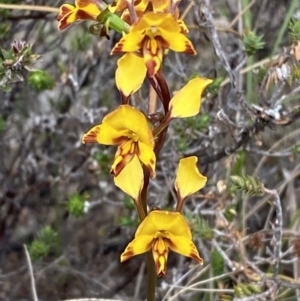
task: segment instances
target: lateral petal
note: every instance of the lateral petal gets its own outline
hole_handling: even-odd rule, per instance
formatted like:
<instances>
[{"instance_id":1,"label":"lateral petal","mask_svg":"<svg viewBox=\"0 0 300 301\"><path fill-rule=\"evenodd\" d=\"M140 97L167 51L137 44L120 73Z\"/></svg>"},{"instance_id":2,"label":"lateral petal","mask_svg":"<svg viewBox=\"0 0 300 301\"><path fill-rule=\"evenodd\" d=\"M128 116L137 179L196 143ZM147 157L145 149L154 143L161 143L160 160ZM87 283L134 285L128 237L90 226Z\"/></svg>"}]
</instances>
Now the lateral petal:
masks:
<instances>
[{"instance_id":1,"label":"lateral petal","mask_svg":"<svg viewBox=\"0 0 300 301\"><path fill-rule=\"evenodd\" d=\"M201 95L204 90L212 81L211 79L197 77L192 79L180 90L174 95L169 104L169 108L171 112L171 118L181 118L190 117L195 115L199 113L200 108L201 104Z\"/></svg>"},{"instance_id":2,"label":"lateral petal","mask_svg":"<svg viewBox=\"0 0 300 301\"><path fill-rule=\"evenodd\" d=\"M171 32L160 28L159 31L162 37L166 43L165 46L170 49L176 52L182 52L188 54L194 55L196 54L196 50L194 49L193 45L189 39L183 34L179 32Z\"/></svg>"},{"instance_id":3,"label":"lateral petal","mask_svg":"<svg viewBox=\"0 0 300 301\"><path fill-rule=\"evenodd\" d=\"M144 31L139 31L135 32L130 32L126 35L121 38L121 39L114 47L111 51L111 54L114 54L122 52L133 52L137 51L141 48L141 44L145 36L146 35L142 32Z\"/></svg>"},{"instance_id":4,"label":"lateral petal","mask_svg":"<svg viewBox=\"0 0 300 301\"><path fill-rule=\"evenodd\" d=\"M189 257L195 260L200 264L202 265L203 264L203 260L200 256L196 247L189 237L181 236L177 236L170 233L168 236L168 244L171 250L184 256Z\"/></svg>"},{"instance_id":5,"label":"lateral petal","mask_svg":"<svg viewBox=\"0 0 300 301\"><path fill-rule=\"evenodd\" d=\"M117 130L110 126L106 124L102 124L95 126L92 128L85 134L84 135L82 139L82 143L97 143L107 145L116 145L121 143L124 139L123 137L127 134L127 130Z\"/></svg>"},{"instance_id":6,"label":"lateral petal","mask_svg":"<svg viewBox=\"0 0 300 301\"><path fill-rule=\"evenodd\" d=\"M116 71L116 83L117 87L125 96L129 96L139 90L145 79L147 70L145 63L143 58L138 56L133 53L127 53L121 57L118 61L118 67Z\"/></svg>"},{"instance_id":7,"label":"lateral petal","mask_svg":"<svg viewBox=\"0 0 300 301\"><path fill-rule=\"evenodd\" d=\"M147 252L151 249L152 245L153 237L148 235L149 236L144 235L146 236L141 236L137 238L136 238L131 242L128 245L125 250L121 255L120 260L121 258L121 262L123 262L127 260L136 255L138 255Z\"/></svg>"},{"instance_id":8,"label":"lateral petal","mask_svg":"<svg viewBox=\"0 0 300 301\"><path fill-rule=\"evenodd\" d=\"M117 187L118 187L135 200L138 201L140 196L140 193L143 187L144 181L144 176L143 171L141 165L137 156L134 156L130 163L124 166L124 167L118 176L114 177L114 182Z\"/></svg>"},{"instance_id":9,"label":"lateral petal","mask_svg":"<svg viewBox=\"0 0 300 301\"><path fill-rule=\"evenodd\" d=\"M180 199L182 200L201 189L204 187L207 181L207 177L203 176L199 171L197 167L197 163L198 159L194 156L190 157L184 158L179 161L179 163L176 175L175 184L175 188Z\"/></svg>"}]
</instances>

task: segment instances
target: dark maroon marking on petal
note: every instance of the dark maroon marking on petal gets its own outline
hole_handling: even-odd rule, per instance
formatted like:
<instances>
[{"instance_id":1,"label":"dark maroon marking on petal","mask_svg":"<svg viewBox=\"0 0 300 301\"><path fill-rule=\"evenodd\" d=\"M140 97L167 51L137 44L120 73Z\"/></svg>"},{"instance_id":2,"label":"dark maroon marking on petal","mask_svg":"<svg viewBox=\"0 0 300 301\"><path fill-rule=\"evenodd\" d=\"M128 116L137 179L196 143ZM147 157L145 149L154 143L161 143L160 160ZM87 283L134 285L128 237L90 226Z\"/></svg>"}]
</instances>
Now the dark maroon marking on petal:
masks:
<instances>
[{"instance_id":1,"label":"dark maroon marking on petal","mask_svg":"<svg viewBox=\"0 0 300 301\"><path fill-rule=\"evenodd\" d=\"M85 7L92 3L95 3L95 1L91 0L78 0L77 3L78 7L81 8Z\"/></svg>"},{"instance_id":2,"label":"dark maroon marking on petal","mask_svg":"<svg viewBox=\"0 0 300 301\"><path fill-rule=\"evenodd\" d=\"M67 15L59 21L58 28L59 30L63 30L72 24L68 22L67 21L67 20L69 16L70 15Z\"/></svg>"},{"instance_id":3,"label":"dark maroon marking on petal","mask_svg":"<svg viewBox=\"0 0 300 301\"><path fill-rule=\"evenodd\" d=\"M202 258L192 254L191 253L190 258L191 258L198 262L198 263L202 265L203 263L203 259Z\"/></svg>"},{"instance_id":4,"label":"dark maroon marking on petal","mask_svg":"<svg viewBox=\"0 0 300 301\"><path fill-rule=\"evenodd\" d=\"M155 75L156 61L152 59L150 59L146 61L147 73L147 74L149 77L153 77Z\"/></svg>"},{"instance_id":5,"label":"dark maroon marking on petal","mask_svg":"<svg viewBox=\"0 0 300 301\"><path fill-rule=\"evenodd\" d=\"M169 238L165 237L163 237L163 239L167 246L171 249L175 247L175 245Z\"/></svg>"},{"instance_id":6,"label":"dark maroon marking on petal","mask_svg":"<svg viewBox=\"0 0 300 301\"><path fill-rule=\"evenodd\" d=\"M192 55L194 55L197 53L195 51L187 41L185 45L186 47L186 48L184 52L184 53Z\"/></svg>"},{"instance_id":7,"label":"dark maroon marking on petal","mask_svg":"<svg viewBox=\"0 0 300 301\"><path fill-rule=\"evenodd\" d=\"M122 258L123 258L122 262L123 262L129 259L134 256L135 256L135 253L134 253L132 248L129 248L131 249L127 249L129 250L125 252L127 253L122 254Z\"/></svg>"},{"instance_id":8,"label":"dark maroon marking on petal","mask_svg":"<svg viewBox=\"0 0 300 301\"><path fill-rule=\"evenodd\" d=\"M126 141L128 140L128 138L123 136L115 138L113 140L114 145L115 144L120 145Z\"/></svg>"},{"instance_id":9,"label":"dark maroon marking on petal","mask_svg":"<svg viewBox=\"0 0 300 301\"><path fill-rule=\"evenodd\" d=\"M115 46L111 53L112 54L116 54L121 52L125 52L121 49L123 49L124 43L120 42L118 42Z\"/></svg>"},{"instance_id":10,"label":"dark maroon marking on petal","mask_svg":"<svg viewBox=\"0 0 300 301\"><path fill-rule=\"evenodd\" d=\"M134 155L135 154L124 154L120 156L122 156L122 160L116 165L114 169L111 169L110 173L115 176L118 176L125 166L133 159Z\"/></svg>"},{"instance_id":11,"label":"dark maroon marking on petal","mask_svg":"<svg viewBox=\"0 0 300 301\"><path fill-rule=\"evenodd\" d=\"M118 176L123 169L126 165L126 164L124 159L122 159L120 163L119 161L119 164L116 165L114 169L111 169L110 173L115 176ZM124 157L123 155L122 158L124 158Z\"/></svg>"},{"instance_id":12,"label":"dark maroon marking on petal","mask_svg":"<svg viewBox=\"0 0 300 301\"><path fill-rule=\"evenodd\" d=\"M61 6L60 9L60 11L58 15L57 16L57 20L59 21L67 15L69 16L69 14L73 11L67 7L63 6Z\"/></svg>"},{"instance_id":13,"label":"dark maroon marking on petal","mask_svg":"<svg viewBox=\"0 0 300 301\"><path fill-rule=\"evenodd\" d=\"M135 255L132 248L129 248L125 254L122 255L125 257L131 257Z\"/></svg>"},{"instance_id":14,"label":"dark maroon marking on petal","mask_svg":"<svg viewBox=\"0 0 300 301\"><path fill-rule=\"evenodd\" d=\"M84 20L89 19L94 20L95 18L91 15L90 15L83 10L78 10L75 17L76 20Z\"/></svg>"},{"instance_id":15,"label":"dark maroon marking on petal","mask_svg":"<svg viewBox=\"0 0 300 301\"><path fill-rule=\"evenodd\" d=\"M167 41L163 39L163 37L158 35L158 36L155 37L156 41L157 39L158 44L159 44L163 47L161 48L165 48L169 49L169 45L170 46L168 42Z\"/></svg>"},{"instance_id":16,"label":"dark maroon marking on petal","mask_svg":"<svg viewBox=\"0 0 300 301\"><path fill-rule=\"evenodd\" d=\"M100 127L96 127L93 131L91 131L84 135L83 139L82 140L83 143L96 143L97 141L97 136L100 132Z\"/></svg>"}]
</instances>

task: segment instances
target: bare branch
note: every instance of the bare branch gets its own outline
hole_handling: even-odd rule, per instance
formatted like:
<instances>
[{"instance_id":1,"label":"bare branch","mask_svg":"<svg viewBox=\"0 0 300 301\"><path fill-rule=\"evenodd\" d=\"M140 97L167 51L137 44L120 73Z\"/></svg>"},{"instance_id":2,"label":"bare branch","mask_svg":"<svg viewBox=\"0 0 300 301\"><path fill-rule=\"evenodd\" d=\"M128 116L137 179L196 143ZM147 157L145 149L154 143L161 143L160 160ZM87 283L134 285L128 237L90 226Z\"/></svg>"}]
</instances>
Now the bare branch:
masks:
<instances>
[{"instance_id":1,"label":"bare branch","mask_svg":"<svg viewBox=\"0 0 300 301\"><path fill-rule=\"evenodd\" d=\"M273 270L274 277L277 277L279 269L279 267L281 256L282 235L283 219L282 213L282 209L280 199L278 192L274 189L275 190L270 190L266 188L265 187L265 192L273 196L273 202L275 206L276 217L275 221L274 230L274 245L273 250L275 262L274 267L274 272Z\"/></svg>"},{"instance_id":2,"label":"bare branch","mask_svg":"<svg viewBox=\"0 0 300 301\"><path fill-rule=\"evenodd\" d=\"M32 264L31 259L29 253L25 244L24 243L24 248L27 262L30 276L31 283L31 287L34 301L38 301L38 297L37 295L35 281L34 277Z\"/></svg>"}]
</instances>

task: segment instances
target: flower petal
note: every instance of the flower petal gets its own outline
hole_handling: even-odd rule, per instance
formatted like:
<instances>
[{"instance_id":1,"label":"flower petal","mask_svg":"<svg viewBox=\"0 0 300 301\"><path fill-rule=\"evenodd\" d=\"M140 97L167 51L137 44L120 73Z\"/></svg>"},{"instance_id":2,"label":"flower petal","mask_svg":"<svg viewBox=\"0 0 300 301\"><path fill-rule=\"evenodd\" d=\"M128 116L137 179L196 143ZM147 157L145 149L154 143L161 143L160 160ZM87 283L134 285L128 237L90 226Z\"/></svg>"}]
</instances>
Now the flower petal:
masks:
<instances>
[{"instance_id":1,"label":"flower petal","mask_svg":"<svg viewBox=\"0 0 300 301\"><path fill-rule=\"evenodd\" d=\"M187 54L191 54L194 55L196 54L196 50L194 49L193 45L189 39L183 34L179 32L173 32L167 31L163 29L160 29L159 31L161 35L165 42L165 47L170 49L176 52L183 52Z\"/></svg>"},{"instance_id":2,"label":"flower petal","mask_svg":"<svg viewBox=\"0 0 300 301\"><path fill-rule=\"evenodd\" d=\"M156 160L156 156L153 150L153 147L151 147L148 145L140 141L138 143L138 147L137 154L140 160L146 165L150 172L151 177L154 178L156 174L155 173Z\"/></svg>"},{"instance_id":3,"label":"flower petal","mask_svg":"<svg viewBox=\"0 0 300 301\"><path fill-rule=\"evenodd\" d=\"M114 177L114 184L126 193L135 200L138 201L140 196L140 193L143 187L144 181L144 176L142 168L137 156L134 156L130 163L127 164L122 170L119 174L118 176Z\"/></svg>"},{"instance_id":4,"label":"flower petal","mask_svg":"<svg viewBox=\"0 0 300 301\"><path fill-rule=\"evenodd\" d=\"M59 21L66 16L66 15L71 13L75 8L73 5L68 4L64 4L60 7L59 11L59 15L58 13L57 20Z\"/></svg>"},{"instance_id":5,"label":"flower petal","mask_svg":"<svg viewBox=\"0 0 300 301\"><path fill-rule=\"evenodd\" d=\"M136 92L141 86L146 76L147 69L144 62L143 58L138 56L133 53L127 53L121 57L118 61L118 67L116 71L116 84L118 89L126 96L128 96Z\"/></svg>"},{"instance_id":6,"label":"flower petal","mask_svg":"<svg viewBox=\"0 0 300 301\"><path fill-rule=\"evenodd\" d=\"M149 28L150 29L154 30L157 28L163 28L166 30L171 31L175 31L179 32L181 30L180 29L179 25L171 14L163 13L147 12L132 26L131 31L131 32L135 34L138 32L142 32Z\"/></svg>"},{"instance_id":7,"label":"flower petal","mask_svg":"<svg viewBox=\"0 0 300 301\"><path fill-rule=\"evenodd\" d=\"M58 22L59 20L58 29L61 30L62 30L66 28L74 22L74 15L76 14L77 10L73 5L68 4L64 4L60 7L60 11L57 17Z\"/></svg>"},{"instance_id":8,"label":"flower petal","mask_svg":"<svg viewBox=\"0 0 300 301\"><path fill-rule=\"evenodd\" d=\"M117 131L121 131L125 137L124 131L127 131L127 137L133 140L138 141L138 140L150 146L154 146L154 139L150 128L149 127L147 119L144 114L135 108L128 105L121 105L115 110L109 114L104 117L103 121L103 125L107 125L112 128L113 128Z\"/></svg>"},{"instance_id":9,"label":"flower petal","mask_svg":"<svg viewBox=\"0 0 300 301\"><path fill-rule=\"evenodd\" d=\"M189 237L181 236L177 236L170 233L168 236L168 244L171 250L184 256L189 257L197 261L202 265L203 264L203 260L200 256L196 247Z\"/></svg>"},{"instance_id":10,"label":"flower petal","mask_svg":"<svg viewBox=\"0 0 300 301\"><path fill-rule=\"evenodd\" d=\"M157 232L162 231L168 232L174 235L187 237L191 239L192 235L189 227L182 214L178 212L167 211L159 210L152 210L146 217L142 222L138 228L136 234L136 239L140 236L147 235L156 235Z\"/></svg>"},{"instance_id":11,"label":"flower petal","mask_svg":"<svg viewBox=\"0 0 300 301\"><path fill-rule=\"evenodd\" d=\"M159 40L161 39L155 38L146 38L144 39L143 48L143 55L146 67L147 67L147 73L149 77L153 77L158 71L160 68L162 64L163 58L163 49L162 44Z\"/></svg>"},{"instance_id":12,"label":"flower petal","mask_svg":"<svg viewBox=\"0 0 300 301\"><path fill-rule=\"evenodd\" d=\"M131 140L127 140L121 144L118 148L115 157L113 164L110 171L114 176L118 176L125 166L130 163L135 156L137 144Z\"/></svg>"},{"instance_id":13,"label":"flower petal","mask_svg":"<svg viewBox=\"0 0 300 301\"><path fill-rule=\"evenodd\" d=\"M175 182L175 188L180 199L182 200L204 187L208 179L200 173L198 169L196 164L198 160L197 157L193 156L191 157L184 158L179 161Z\"/></svg>"},{"instance_id":14,"label":"flower petal","mask_svg":"<svg viewBox=\"0 0 300 301\"><path fill-rule=\"evenodd\" d=\"M146 35L142 32L144 31L139 31L135 32L129 32L128 34L121 38L121 39L114 47L111 51L111 54L114 54L122 52L134 52L140 49L141 48L141 44L145 36Z\"/></svg>"},{"instance_id":15,"label":"flower petal","mask_svg":"<svg viewBox=\"0 0 300 301\"><path fill-rule=\"evenodd\" d=\"M102 124L93 127L85 134L84 135L82 139L82 143L97 143L107 145L116 145L122 143L126 138L123 137L128 133L125 129L121 130L117 130L107 124Z\"/></svg>"},{"instance_id":16,"label":"flower petal","mask_svg":"<svg viewBox=\"0 0 300 301\"><path fill-rule=\"evenodd\" d=\"M97 1L93 0L75 0L75 4L79 9L83 11L90 16L91 19L96 19L97 17L101 12L97 4Z\"/></svg>"},{"instance_id":17,"label":"flower petal","mask_svg":"<svg viewBox=\"0 0 300 301\"><path fill-rule=\"evenodd\" d=\"M190 117L195 115L199 113L200 108L201 104L201 95L203 91L212 81L211 79L203 78L198 77L191 80L178 92L175 95L171 100L169 104L169 108L171 112L171 118L181 118Z\"/></svg>"},{"instance_id":18,"label":"flower petal","mask_svg":"<svg viewBox=\"0 0 300 301\"><path fill-rule=\"evenodd\" d=\"M153 237L151 236L142 236L137 239L135 239L131 242L128 245L125 250L121 255L120 260L121 258L121 262L123 262L127 260L136 255L138 255L147 252L151 249L152 245Z\"/></svg>"},{"instance_id":19,"label":"flower petal","mask_svg":"<svg viewBox=\"0 0 300 301\"><path fill-rule=\"evenodd\" d=\"M154 242L152 246L152 253L155 264L157 276L161 277L165 276L167 268L167 262L169 250L168 243L166 243L164 239L160 236L154 240Z\"/></svg>"},{"instance_id":20,"label":"flower petal","mask_svg":"<svg viewBox=\"0 0 300 301\"><path fill-rule=\"evenodd\" d=\"M153 11L156 12L164 12L168 11L171 5L171 0L151 0L152 5L153 7Z\"/></svg>"}]
</instances>

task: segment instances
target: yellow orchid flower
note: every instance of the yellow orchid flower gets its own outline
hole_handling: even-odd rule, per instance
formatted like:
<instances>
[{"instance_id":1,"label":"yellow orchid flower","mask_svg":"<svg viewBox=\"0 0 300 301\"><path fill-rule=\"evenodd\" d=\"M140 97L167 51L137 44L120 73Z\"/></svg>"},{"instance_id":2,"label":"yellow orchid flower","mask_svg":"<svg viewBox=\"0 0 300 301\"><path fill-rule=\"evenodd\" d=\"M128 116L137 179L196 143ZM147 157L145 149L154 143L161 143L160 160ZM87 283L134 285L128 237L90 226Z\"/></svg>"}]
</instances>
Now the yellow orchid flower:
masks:
<instances>
[{"instance_id":1,"label":"yellow orchid flower","mask_svg":"<svg viewBox=\"0 0 300 301\"><path fill-rule=\"evenodd\" d=\"M151 250L155 263L157 275L160 277L166 275L168 253L171 250L182 255L189 257L197 261L198 263L203 264L203 260L200 256L192 240L192 236L191 231L187 223L181 213L168 211L154 210L149 213L139 226L136 232L134 240L128 244L125 250L121 255L121 263L136 255L142 254Z\"/></svg>"},{"instance_id":2,"label":"yellow orchid flower","mask_svg":"<svg viewBox=\"0 0 300 301\"><path fill-rule=\"evenodd\" d=\"M183 202L188 196L196 192L204 187L207 181L207 177L203 176L198 170L197 165L198 158L194 156L184 158L179 161L179 163L176 175L175 184L175 189L177 193L178 201L178 205L176 210L181 211Z\"/></svg>"},{"instance_id":3,"label":"yellow orchid flower","mask_svg":"<svg viewBox=\"0 0 300 301\"><path fill-rule=\"evenodd\" d=\"M169 104L169 108L171 116L171 118L184 118L193 116L198 114L200 110L201 102L201 96L203 91L209 84L214 82L210 79L198 77L192 79L180 90L174 95Z\"/></svg>"},{"instance_id":4,"label":"yellow orchid flower","mask_svg":"<svg viewBox=\"0 0 300 301\"><path fill-rule=\"evenodd\" d=\"M57 17L58 22L59 20L58 29L62 30L66 28L73 23L80 20L87 20L85 19L95 20L98 18L97 17L101 12L98 5L96 0L75 0L75 6L74 6L70 4L64 4L60 7L60 11Z\"/></svg>"},{"instance_id":5,"label":"yellow orchid flower","mask_svg":"<svg viewBox=\"0 0 300 301\"><path fill-rule=\"evenodd\" d=\"M114 1L110 6L109 4L109 9L113 12L117 12L124 11L128 6L128 2L133 2L134 7L136 11L137 12L141 11L140 12L144 13L151 2L153 12L168 12L168 11L171 6L172 0L130 0L132 1L124 0L116 0L118 1Z\"/></svg>"},{"instance_id":6,"label":"yellow orchid flower","mask_svg":"<svg viewBox=\"0 0 300 301\"><path fill-rule=\"evenodd\" d=\"M82 141L84 143L96 143L108 145L118 145L118 147L113 164L111 168L111 172L114 176L118 176L125 166L133 160L136 155L142 163L145 164L150 171L151 176L155 177L155 171L156 157L154 151L154 139L146 117L142 112L128 105L120 105L117 109L105 116L101 124L96 126L91 129L83 136Z\"/></svg>"},{"instance_id":7,"label":"yellow orchid flower","mask_svg":"<svg viewBox=\"0 0 300 301\"><path fill-rule=\"evenodd\" d=\"M197 54L191 42L182 32L182 27L172 15L167 13L159 13L149 12L142 15L135 24L131 26L129 33L122 38L115 46L112 50L111 54L121 53L122 52L137 53L144 58L144 60L147 70L148 76L153 77L160 68L162 63L164 50L166 49L170 49L177 52L183 52L187 54ZM125 87L121 82L120 86ZM137 72L144 72L142 70Z\"/></svg>"},{"instance_id":8,"label":"yellow orchid flower","mask_svg":"<svg viewBox=\"0 0 300 301\"><path fill-rule=\"evenodd\" d=\"M150 10L156 13L172 13L175 18L178 19L179 15L178 2L181 1L167 0L130 0L132 1L124 0L116 0L112 4L108 6L110 11L114 13L117 12L122 12L121 18L129 24L131 24L136 20L131 20L128 7L133 8L135 12L137 17L141 17L145 12ZM174 11L174 13L171 12Z\"/></svg>"}]
</instances>

